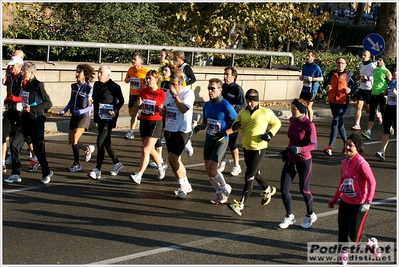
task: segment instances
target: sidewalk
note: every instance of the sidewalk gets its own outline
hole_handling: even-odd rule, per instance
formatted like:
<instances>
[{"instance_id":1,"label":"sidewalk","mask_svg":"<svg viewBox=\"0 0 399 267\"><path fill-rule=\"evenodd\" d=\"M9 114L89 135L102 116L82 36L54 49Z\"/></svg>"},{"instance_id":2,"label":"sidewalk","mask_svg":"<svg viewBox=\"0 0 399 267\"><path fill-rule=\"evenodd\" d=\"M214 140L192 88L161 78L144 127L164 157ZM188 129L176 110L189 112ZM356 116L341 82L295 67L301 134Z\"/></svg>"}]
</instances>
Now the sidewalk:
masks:
<instances>
[{"instance_id":1,"label":"sidewalk","mask_svg":"<svg viewBox=\"0 0 399 267\"><path fill-rule=\"evenodd\" d=\"M45 124L46 133L55 133L59 132L68 133L70 117L66 116L49 115ZM328 104L319 102L313 104L314 117L331 117L331 112ZM276 115L281 119L288 119L291 117L290 106L288 105L281 107L267 107L273 110ZM130 124L130 117L127 111L127 107L120 110L123 110L118 119L117 128L128 128ZM202 108L195 107L193 114L193 119L200 123L202 115ZM355 115L355 108L351 104L347 110L346 115ZM92 119L90 128L95 128L96 126ZM54 113L57 114L58 111Z\"/></svg>"}]
</instances>

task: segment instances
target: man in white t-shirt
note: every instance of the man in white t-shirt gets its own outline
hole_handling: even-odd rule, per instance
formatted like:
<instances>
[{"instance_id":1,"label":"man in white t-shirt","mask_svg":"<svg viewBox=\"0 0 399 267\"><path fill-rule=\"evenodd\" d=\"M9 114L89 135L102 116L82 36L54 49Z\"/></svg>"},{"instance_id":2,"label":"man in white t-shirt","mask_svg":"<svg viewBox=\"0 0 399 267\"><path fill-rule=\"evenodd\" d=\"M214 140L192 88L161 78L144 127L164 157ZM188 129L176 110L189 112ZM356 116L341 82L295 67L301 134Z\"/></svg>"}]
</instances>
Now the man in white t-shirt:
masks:
<instances>
[{"instance_id":1,"label":"man in white t-shirt","mask_svg":"<svg viewBox=\"0 0 399 267\"><path fill-rule=\"evenodd\" d=\"M353 130L361 130L360 121L362 114L362 110L364 103L369 104L370 100L371 91L373 83L373 72L376 67L375 63L371 61L371 54L369 50L364 50L362 54L362 62L359 67L360 71L360 74L356 76L356 79L360 81L360 85L357 94L357 101L355 119L355 123L352 127Z\"/></svg>"},{"instance_id":2,"label":"man in white t-shirt","mask_svg":"<svg viewBox=\"0 0 399 267\"><path fill-rule=\"evenodd\" d=\"M189 182L186 174L186 170L181 160L181 155L189 138L192 131L192 127L191 125L193 114L193 108L195 97L194 92L188 87L183 87L183 76L179 73L172 73L170 80L170 88L167 93L163 106L163 111L165 115L165 127L164 136L165 136L168 153L168 160L173 172L177 178L179 187L175 193L178 198L184 198L188 193L192 192L192 188Z\"/></svg>"}]
</instances>

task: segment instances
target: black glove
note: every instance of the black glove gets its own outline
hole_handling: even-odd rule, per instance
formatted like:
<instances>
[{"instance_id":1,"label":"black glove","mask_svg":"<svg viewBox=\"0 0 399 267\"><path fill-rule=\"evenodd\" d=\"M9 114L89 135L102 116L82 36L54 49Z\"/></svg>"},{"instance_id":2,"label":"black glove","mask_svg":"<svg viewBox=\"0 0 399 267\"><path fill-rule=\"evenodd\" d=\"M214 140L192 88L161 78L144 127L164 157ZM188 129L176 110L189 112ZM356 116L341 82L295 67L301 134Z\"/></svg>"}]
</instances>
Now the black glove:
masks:
<instances>
[{"instance_id":1,"label":"black glove","mask_svg":"<svg viewBox=\"0 0 399 267\"><path fill-rule=\"evenodd\" d=\"M292 154L299 154L301 152L301 148L298 146L292 146L288 148L287 147L288 152Z\"/></svg>"},{"instance_id":2,"label":"black glove","mask_svg":"<svg viewBox=\"0 0 399 267\"><path fill-rule=\"evenodd\" d=\"M234 132L240 129L242 125L241 124L239 121L235 121L231 126L231 127Z\"/></svg>"},{"instance_id":3,"label":"black glove","mask_svg":"<svg viewBox=\"0 0 399 267\"><path fill-rule=\"evenodd\" d=\"M273 135L271 132L270 132L260 135L260 138L263 140L268 142L272 139Z\"/></svg>"},{"instance_id":4,"label":"black glove","mask_svg":"<svg viewBox=\"0 0 399 267\"><path fill-rule=\"evenodd\" d=\"M282 156L282 162L284 162L288 160L288 150L283 150L285 151L281 151L280 153Z\"/></svg>"},{"instance_id":5,"label":"black glove","mask_svg":"<svg viewBox=\"0 0 399 267\"><path fill-rule=\"evenodd\" d=\"M219 142L220 142L224 139L227 134L226 132L219 132L215 134L214 135L213 139L218 141Z\"/></svg>"},{"instance_id":6,"label":"black glove","mask_svg":"<svg viewBox=\"0 0 399 267\"><path fill-rule=\"evenodd\" d=\"M201 125L196 125L198 126L195 126L193 130L193 134L196 135L200 130L204 130L203 129Z\"/></svg>"}]
</instances>

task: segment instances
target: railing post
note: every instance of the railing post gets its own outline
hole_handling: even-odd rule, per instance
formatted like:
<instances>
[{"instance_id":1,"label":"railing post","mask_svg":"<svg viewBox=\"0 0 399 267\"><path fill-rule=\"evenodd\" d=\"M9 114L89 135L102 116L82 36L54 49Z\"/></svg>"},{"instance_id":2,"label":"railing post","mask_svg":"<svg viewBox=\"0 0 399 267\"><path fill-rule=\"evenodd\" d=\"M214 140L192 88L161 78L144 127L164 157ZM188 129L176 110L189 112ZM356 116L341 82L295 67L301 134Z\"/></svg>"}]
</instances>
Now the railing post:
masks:
<instances>
[{"instance_id":1,"label":"railing post","mask_svg":"<svg viewBox=\"0 0 399 267\"><path fill-rule=\"evenodd\" d=\"M50 61L50 45L48 45L46 59L46 63L49 63Z\"/></svg>"},{"instance_id":2,"label":"railing post","mask_svg":"<svg viewBox=\"0 0 399 267\"><path fill-rule=\"evenodd\" d=\"M272 56L269 57L269 61L268 68L271 69L272 69Z\"/></svg>"},{"instance_id":3,"label":"railing post","mask_svg":"<svg viewBox=\"0 0 399 267\"><path fill-rule=\"evenodd\" d=\"M98 63L101 64L102 54L102 47L100 47L99 50Z\"/></svg>"},{"instance_id":4,"label":"railing post","mask_svg":"<svg viewBox=\"0 0 399 267\"><path fill-rule=\"evenodd\" d=\"M192 52L191 59L191 66L194 66L194 55L195 57L194 52Z\"/></svg>"},{"instance_id":5,"label":"railing post","mask_svg":"<svg viewBox=\"0 0 399 267\"><path fill-rule=\"evenodd\" d=\"M232 58L231 67L234 67L234 62L235 54L232 54Z\"/></svg>"}]
</instances>

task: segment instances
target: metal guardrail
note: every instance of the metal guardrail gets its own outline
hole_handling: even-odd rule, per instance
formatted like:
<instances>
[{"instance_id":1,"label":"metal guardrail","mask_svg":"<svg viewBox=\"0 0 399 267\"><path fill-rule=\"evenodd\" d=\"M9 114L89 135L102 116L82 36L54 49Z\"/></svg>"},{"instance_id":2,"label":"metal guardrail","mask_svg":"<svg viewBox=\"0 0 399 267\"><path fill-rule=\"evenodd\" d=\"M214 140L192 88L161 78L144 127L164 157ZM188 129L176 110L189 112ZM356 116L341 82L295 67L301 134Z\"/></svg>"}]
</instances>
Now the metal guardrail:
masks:
<instances>
[{"instance_id":1,"label":"metal guardrail","mask_svg":"<svg viewBox=\"0 0 399 267\"><path fill-rule=\"evenodd\" d=\"M98 63L101 63L101 59L102 49L106 48L111 49L127 49L148 50L146 63L150 64L149 51L159 51L163 49L172 49L175 51L179 50L192 53L191 60L191 65L194 66L194 53L205 53L222 54L220 53L232 54L232 61L231 66L234 66L234 54L267 56L270 57L269 69L272 65L272 57L288 57L290 61L289 65L294 65L294 57L292 53L288 52L259 51L235 49L223 49L209 48L189 47L169 46L147 45L128 44L108 43L83 42L69 41L38 40L25 39L6 39L8 38L2 39L2 44L25 45L47 46L46 62L50 63L50 46L77 47L99 48L99 54Z\"/></svg>"}]
</instances>

